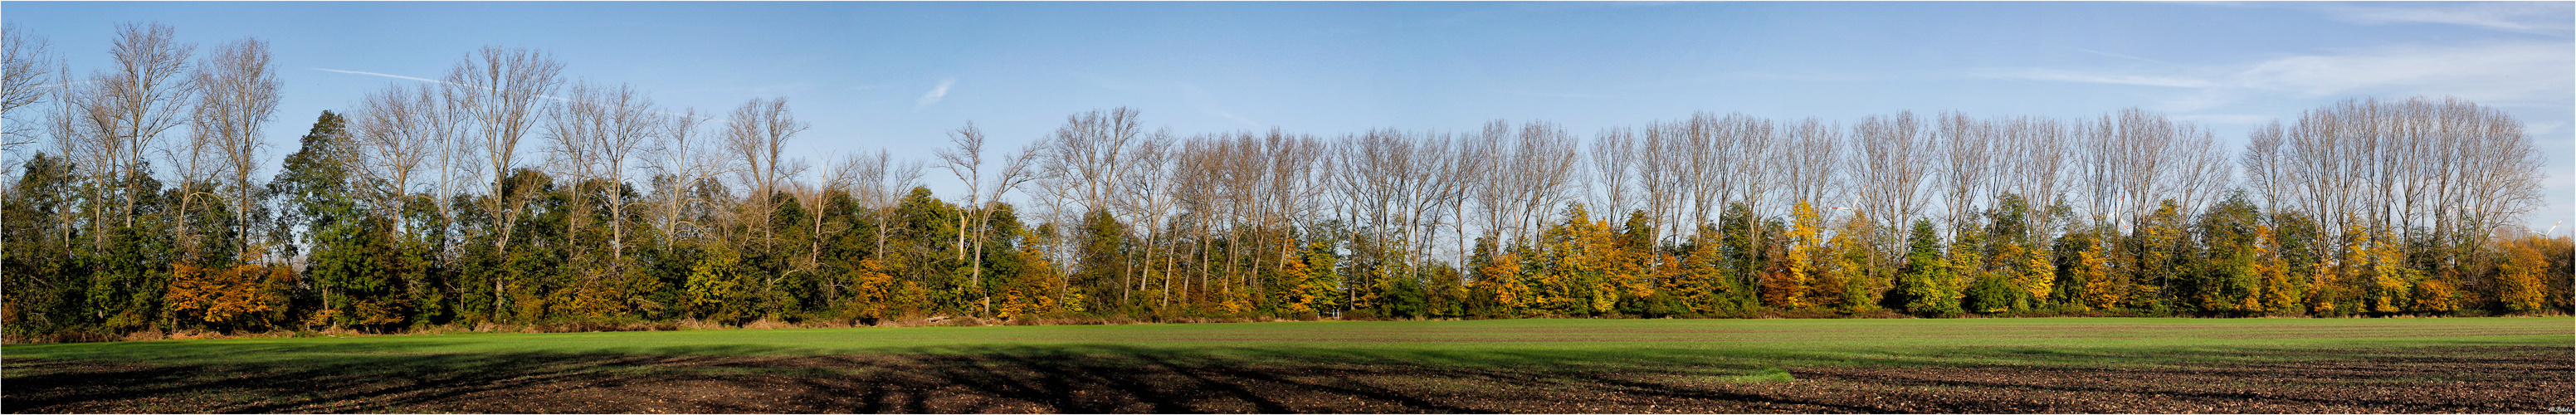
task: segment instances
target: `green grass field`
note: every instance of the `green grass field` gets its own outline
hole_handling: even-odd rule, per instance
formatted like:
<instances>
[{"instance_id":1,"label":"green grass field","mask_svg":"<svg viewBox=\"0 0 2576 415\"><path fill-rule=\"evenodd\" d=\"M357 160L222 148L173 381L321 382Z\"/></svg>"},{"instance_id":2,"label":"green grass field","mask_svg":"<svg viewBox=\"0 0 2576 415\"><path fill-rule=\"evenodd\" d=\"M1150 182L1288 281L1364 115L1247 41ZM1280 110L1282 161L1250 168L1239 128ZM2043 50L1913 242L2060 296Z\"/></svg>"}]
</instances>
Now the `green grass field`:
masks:
<instances>
[{"instance_id":1,"label":"green grass field","mask_svg":"<svg viewBox=\"0 0 2576 415\"><path fill-rule=\"evenodd\" d=\"M1984 411L2003 412L2228 410L2227 402L2250 404L2241 411L2541 411L2566 401L2576 327L2566 318L2310 319L2029 318L2019 319L1687 320L1521 320L1161 324L1106 326L1013 326L385 336L6 345L8 412L442 411L1061 412L1488 412ZM2422 386L2518 391L2500 407L2416 405L2404 399L2375 401L2369 388ZM1880 395L1928 398L1873 404L1863 397L1831 395L1836 386L1891 388ZM692 396L765 388L791 391L774 406L761 399ZM2031 391L2104 397L2102 403L2028 401ZM2236 388L2197 399L2173 387ZM1598 397L1600 407L1561 403L1564 396ZM2097 378L2089 391L2048 386ZM611 402L614 398L657 395L662 402ZM2321 391L2342 400L2286 399ZM589 397L599 386L628 393ZM296 381L328 387L299 391ZM100 386L124 392L76 392Z\"/></svg>"}]
</instances>

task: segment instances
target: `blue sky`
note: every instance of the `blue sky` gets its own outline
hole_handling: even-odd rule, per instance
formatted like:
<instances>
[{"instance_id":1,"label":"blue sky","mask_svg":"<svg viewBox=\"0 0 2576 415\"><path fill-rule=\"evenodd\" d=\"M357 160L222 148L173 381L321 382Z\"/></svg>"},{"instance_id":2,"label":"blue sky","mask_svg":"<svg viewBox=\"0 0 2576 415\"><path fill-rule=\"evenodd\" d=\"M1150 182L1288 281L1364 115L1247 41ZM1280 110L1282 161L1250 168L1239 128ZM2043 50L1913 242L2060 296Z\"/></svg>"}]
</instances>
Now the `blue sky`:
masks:
<instances>
[{"instance_id":1,"label":"blue sky","mask_svg":"<svg viewBox=\"0 0 2576 415\"><path fill-rule=\"evenodd\" d=\"M2202 123L2234 145L2248 126L2348 98L2454 95L2506 110L2526 122L2549 160L2547 205L2529 217L2540 225L2576 216L2576 7L2570 2L2469 3L1749 2L1637 3L1321 3L383 2L11 2L0 4L0 20L51 40L53 52L83 73L101 67L117 22L156 21L174 25L181 40L206 45L249 36L271 41L285 90L271 140L283 154L320 110L345 108L398 78L339 71L433 78L483 44L551 50L572 79L635 85L666 106L722 112L754 97L783 97L813 128L797 140L810 157L890 149L897 157L927 160L946 132L972 120L1006 150L1049 132L1073 112L1122 106L1141 108L1146 124L1188 134L1278 127L1325 137L1377 128L1467 130L1493 119L1554 121L1577 132L1686 117L1697 111L1849 121L1871 114L1956 110L1977 116L2091 116L2135 106ZM930 174L935 189L953 189L944 174Z\"/></svg>"}]
</instances>

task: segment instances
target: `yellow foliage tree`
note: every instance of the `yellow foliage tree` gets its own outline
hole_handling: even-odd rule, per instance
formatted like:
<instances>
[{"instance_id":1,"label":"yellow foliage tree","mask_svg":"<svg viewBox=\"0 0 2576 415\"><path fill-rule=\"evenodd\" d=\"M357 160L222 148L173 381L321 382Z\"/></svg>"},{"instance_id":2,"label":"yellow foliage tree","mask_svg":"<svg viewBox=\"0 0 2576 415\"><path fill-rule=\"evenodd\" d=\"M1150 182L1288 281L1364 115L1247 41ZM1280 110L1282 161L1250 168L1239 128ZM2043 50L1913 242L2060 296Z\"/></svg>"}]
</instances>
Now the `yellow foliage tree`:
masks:
<instances>
[{"instance_id":1,"label":"yellow foliage tree","mask_svg":"<svg viewBox=\"0 0 2576 415\"><path fill-rule=\"evenodd\" d=\"M1811 298L1831 299L1819 304L1832 306L1841 312L1854 313L1875 308L1874 290L1880 285L1868 273L1871 255L1867 238L1871 231L1872 222L1864 215L1854 215L1845 220L1821 249L1820 276L1812 285L1816 287Z\"/></svg>"},{"instance_id":2,"label":"yellow foliage tree","mask_svg":"<svg viewBox=\"0 0 2576 415\"><path fill-rule=\"evenodd\" d=\"M1489 262L1479 267L1477 271L1479 278L1476 283L1481 289L1493 294L1495 302L1503 311L1512 315L1525 315L1532 307L1535 298L1524 276L1524 259L1518 249L1499 249Z\"/></svg>"},{"instance_id":3,"label":"yellow foliage tree","mask_svg":"<svg viewBox=\"0 0 2576 415\"><path fill-rule=\"evenodd\" d=\"M2125 260L2109 271L2129 289L2126 299L2131 308L2174 307L2178 304L2164 304L2170 283L2182 276L2184 271L2176 257L2177 249L2186 243L2184 230L2175 225L2179 223L2179 207L2168 201L2148 217L2139 221L2117 260Z\"/></svg>"},{"instance_id":4,"label":"yellow foliage tree","mask_svg":"<svg viewBox=\"0 0 2576 415\"><path fill-rule=\"evenodd\" d=\"M2107 309L2120 307L2127 301L2129 292L2127 281L2123 280L2126 274L2110 272L2110 259L2098 245L2089 243L2077 248L2077 263L2079 268L2072 271L2083 279L2085 284L2082 298L2087 309Z\"/></svg>"},{"instance_id":5,"label":"yellow foliage tree","mask_svg":"<svg viewBox=\"0 0 2576 415\"><path fill-rule=\"evenodd\" d=\"M2538 238L2518 237L2504 244L2504 258L2499 266L2496 281L2497 297L2507 311L2523 312L2540 310L2547 307L2550 297L2545 274L2550 265L2548 257L2541 251Z\"/></svg>"},{"instance_id":6,"label":"yellow foliage tree","mask_svg":"<svg viewBox=\"0 0 2576 415\"><path fill-rule=\"evenodd\" d=\"M1822 238L1823 225L1819 213L1809 202L1802 200L1793 207L1793 222L1787 236L1787 256L1785 272L1776 273L1764 281L1762 293L1764 302L1772 307L1789 308L1806 308L1818 305L1811 294L1820 271L1828 260Z\"/></svg>"},{"instance_id":7,"label":"yellow foliage tree","mask_svg":"<svg viewBox=\"0 0 2576 415\"><path fill-rule=\"evenodd\" d=\"M2448 312L2456 310L2459 293L2455 286L2449 282L2449 278L2424 278L2414 283L2412 292L2408 293L2413 301L2411 312L2435 313Z\"/></svg>"},{"instance_id":8,"label":"yellow foliage tree","mask_svg":"<svg viewBox=\"0 0 2576 415\"><path fill-rule=\"evenodd\" d=\"M2269 225L2258 225L2253 259L2251 263L2253 273L2257 280L2256 293L2247 297L2253 303L2247 309L2267 313L2288 311L2297 307L2303 300L2303 296L2294 284L2288 260L2283 253L2277 229Z\"/></svg>"},{"instance_id":9,"label":"yellow foliage tree","mask_svg":"<svg viewBox=\"0 0 2576 415\"><path fill-rule=\"evenodd\" d=\"M1730 311L1721 309L1721 297L1729 293L1729 287L1725 284L1728 277L1720 263L1725 260L1716 237L1704 231L1679 258L1671 293L1682 300L1692 312L1706 315Z\"/></svg>"},{"instance_id":10,"label":"yellow foliage tree","mask_svg":"<svg viewBox=\"0 0 2576 415\"><path fill-rule=\"evenodd\" d=\"M1341 281L1335 271L1336 261L1331 245L1323 242L1309 243L1300 257L1283 262L1282 275L1291 279L1292 285L1286 294L1288 298L1280 307L1292 314L1319 314L1336 309L1340 305Z\"/></svg>"},{"instance_id":11,"label":"yellow foliage tree","mask_svg":"<svg viewBox=\"0 0 2576 415\"><path fill-rule=\"evenodd\" d=\"M1565 314L1597 314L1614 311L1622 295L1631 292L1631 285L1642 285L1643 272L1638 260L1625 248L1607 222L1593 220L1581 205L1569 209L1565 221L1551 226L1542 232L1531 287L1537 296L1535 307L1546 312Z\"/></svg>"},{"instance_id":12,"label":"yellow foliage tree","mask_svg":"<svg viewBox=\"0 0 2576 415\"><path fill-rule=\"evenodd\" d=\"M226 268L206 268L184 263L172 264L172 281L164 296L166 307L163 312L172 319L217 326L257 317L284 305L270 294L263 283L280 278L292 279L291 275L279 276L287 270L245 263Z\"/></svg>"},{"instance_id":13,"label":"yellow foliage tree","mask_svg":"<svg viewBox=\"0 0 2576 415\"><path fill-rule=\"evenodd\" d=\"M1013 283L1004 288L997 301L997 316L1007 319L1056 313L1063 309L1063 294L1068 292L1064 284L1063 276L1038 248L1036 244L1024 244L1018 254L1023 264ZM892 276L884 276L881 281L878 276L862 274L855 281L861 285L892 281ZM870 269L878 266L862 260L861 269Z\"/></svg>"},{"instance_id":14,"label":"yellow foliage tree","mask_svg":"<svg viewBox=\"0 0 2576 415\"><path fill-rule=\"evenodd\" d=\"M2004 244L1997 258L2000 263L2008 264L2009 282L2015 287L2027 293L2029 297L2035 301L2047 299L2054 293L2055 273L2054 265L2044 250L2034 249L2019 243Z\"/></svg>"},{"instance_id":15,"label":"yellow foliage tree","mask_svg":"<svg viewBox=\"0 0 2576 415\"><path fill-rule=\"evenodd\" d=\"M1948 285L1948 292L1954 300L1963 299L1970 290L1970 285L1993 274L1985 251L1988 235L1984 235L1982 229L1964 229L1953 232L1953 242L1946 247L1950 266L1949 280L1939 282ZM1984 313L1998 312L2003 310L1969 310Z\"/></svg>"},{"instance_id":16,"label":"yellow foliage tree","mask_svg":"<svg viewBox=\"0 0 2576 415\"><path fill-rule=\"evenodd\" d=\"M627 291L632 285L626 276L613 274L615 270L600 268L590 268L576 271L587 275L577 279L568 287L557 294L560 298L552 302L553 312L559 315L576 315L595 320L626 313L633 309L628 300L639 297Z\"/></svg>"},{"instance_id":17,"label":"yellow foliage tree","mask_svg":"<svg viewBox=\"0 0 2576 415\"><path fill-rule=\"evenodd\" d=\"M2356 248L2351 250L2347 266L2360 273L2367 284L2368 311L2382 313L2404 312L2410 307L2413 284L2421 278L2421 272L2405 266L2403 252L2398 242L2356 225L2357 232L2362 235L2361 239L2351 244Z\"/></svg>"},{"instance_id":18,"label":"yellow foliage tree","mask_svg":"<svg viewBox=\"0 0 2576 415\"><path fill-rule=\"evenodd\" d=\"M851 271L850 284L845 293L848 298L844 304L843 317L851 319L882 318L891 317L890 302L898 287L897 278L885 272L884 264L875 257L861 259ZM1015 315L1023 315L1028 311L1024 305L1016 303L1017 298L1005 298L1003 319ZM1014 295L1025 295L1015 290ZM1015 310L1022 314L1010 314Z\"/></svg>"},{"instance_id":19,"label":"yellow foliage tree","mask_svg":"<svg viewBox=\"0 0 2576 415\"><path fill-rule=\"evenodd\" d=\"M1642 299L1653 295L1657 289L1655 276L1648 270L1649 261L1657 258L1652 251L1651 242L1643 235L1628 237L1606 232L1608 223L1604 221L1604 241L1608 246L1601 251L1609 280L1621 291L1617 294L1623 298Z\"/></svg>"}]
</instances>

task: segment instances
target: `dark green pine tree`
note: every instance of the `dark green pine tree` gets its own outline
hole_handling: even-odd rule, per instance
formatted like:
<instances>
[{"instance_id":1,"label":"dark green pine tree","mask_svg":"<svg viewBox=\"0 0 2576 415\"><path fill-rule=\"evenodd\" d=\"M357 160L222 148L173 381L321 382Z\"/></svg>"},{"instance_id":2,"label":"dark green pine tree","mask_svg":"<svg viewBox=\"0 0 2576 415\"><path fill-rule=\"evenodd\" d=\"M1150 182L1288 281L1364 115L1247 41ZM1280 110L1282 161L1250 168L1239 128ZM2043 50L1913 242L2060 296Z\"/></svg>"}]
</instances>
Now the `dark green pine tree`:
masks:
<instances>
[{"instance_id":1,"label":"dark green pine tree","mask_svg":"<svg viewBox=\"0 0 2576 415\"><path fill-rule=\"evenodd\" d=\"M1076 285L1089 290L1083 308L1093 312L1112 313L1127 311L1128 278L1125 257L1126 250L1125 225L1105 210L1096 210L1086 215L1077 249L1078 259Z\"/></svg>"},{"instance_id":2,"label":"dark green pine tree","mask_svg":"<svg viewBox=\"0 0 2576 415\"><path fill-rule=\"evenodd\" d=\"M81 183L74 162L40 153L28 160L16 185L0 203L0 274L1 296L10 309L0 327L13 339L73 331L95 322L83 292L90 284L90 258L79 248L89 237L81 226L76 227Z\"/></svg>"},{"instance_id":3,"label":"dark green pine tree","mask_svg":"<svg viewBox=\"0 0 2576 415\"><path fill-rule=\"evenodd\" d=\"M407 313L388 296L394 292L387 261L394 260L384 218L370 218L351 196L351 157L344 117L325 110L301 141L299 150L287 156L268 190L283 201L280 231L299 243L281 244L290 259L301 255L306 265L304 275L315 291L309 294L316 303L308 305L327 316L327 325L385 325L402 321Z\"/></svg>"}]
</instances>

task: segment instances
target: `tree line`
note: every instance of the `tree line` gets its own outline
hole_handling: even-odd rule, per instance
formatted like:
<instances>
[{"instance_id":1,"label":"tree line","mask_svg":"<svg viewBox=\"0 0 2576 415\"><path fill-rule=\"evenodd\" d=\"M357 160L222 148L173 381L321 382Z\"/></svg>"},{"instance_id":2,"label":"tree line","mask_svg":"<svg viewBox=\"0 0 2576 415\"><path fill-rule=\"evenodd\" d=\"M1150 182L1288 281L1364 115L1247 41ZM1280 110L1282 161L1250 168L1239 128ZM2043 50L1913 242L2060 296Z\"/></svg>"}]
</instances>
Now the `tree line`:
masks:
<instances>
[{"instance_id":1,"label":"tree line","mask_svg":"<svg viewBox=\"0 0 2576 415\"><path fill-rule=\"evenodd\" d=\"M1844 123L1709 113L1580 135L1551 123L1496 121L1466 132L1379 130L1325 137L1276 129L1187 135L1147 128L1134 108L1080 112L1026 147L994 152L972 122L954 130L931 160L899 160L889 153L813 160L792 153L807 127L784 98L751 99L725 113L659 106L635 87L568 79L547 52L490 46L466 55L437 83L395 83L318 117L292 149L262 148L279 89L266 43L250 38L200 52L159 23L121 26L107 67L81 77L51 58L43 40L8 31L5 105L12 162L0 213L6 332L13 338L150 329L242 330L330 326L388 329L453 324L700 319L735 324L761 319L861 321L936 315L1014 319L1045 316L1473 318L1547 316L1720 317L1788 313L2271 315L2440 315L2569 311L2570 240L2536 235L2518 223L2538 202L2540 157L2519 121L2503 111L2452 98L2352 99L2253 129L2243 150L2221 148L2208 128L2137 108L2086 118L1887 114ZM963 191L942 197L921 184L934 173L956 178ZM277 152L275 175L257 177Z\"/></svg>"}]
</instances>

